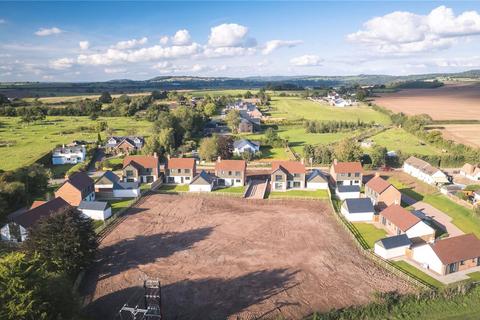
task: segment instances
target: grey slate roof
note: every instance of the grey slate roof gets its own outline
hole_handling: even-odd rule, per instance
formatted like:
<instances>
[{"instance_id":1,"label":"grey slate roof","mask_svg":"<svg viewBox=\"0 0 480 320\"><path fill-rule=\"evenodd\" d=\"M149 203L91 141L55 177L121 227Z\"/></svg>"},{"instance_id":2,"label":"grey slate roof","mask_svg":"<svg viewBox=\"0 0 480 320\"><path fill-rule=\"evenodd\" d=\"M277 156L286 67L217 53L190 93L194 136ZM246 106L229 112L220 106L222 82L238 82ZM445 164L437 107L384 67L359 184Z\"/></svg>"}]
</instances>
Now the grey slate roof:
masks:
<instances>
[{"instance_id":1,"label":"grey slate roof","mask_svg":"<svg viewBox=\"0 0 480 320\"><path fill-rule=\"evenodd\" d=\"M377 241L376 243L380 245L382 247L386 249L391 249L400 247L404 246L408 246L412 244L410 240L406 234L400 234L402 235L398 235L390 237L383 238Z\"/></svg>"},{"instance_id":2,"label":"grey slate roof","mask_svg":"<svg viewBox=\"0 0 480 320\"><path fill-rule=\"evenodd\" d=\"M242 140L238 140L234 141L233 146L235 149L240 148L246 145L248 145L252 147L253 148L258 148L259 146L259 144L246 139L240 139Z\"/></svg>"},{"instance_id":3,"label":"grey slate roof","mask_svg":"<svg viewBox=\"0 0 480 320\"><path fill-rule=\"evenodd\" d=\"M107 202L97 201L83 201L79 204L78 209L80 210L84 209L89 210L105 211L108 207L108 203Z\"/></svg>"},{"instance_id":4,"label":"grey slate roof","mask_svg":"<svg viewBox=\"0 0 480 320\"><path fill-rule=\"evenodd\" d=\"M374 208L372 203L370 199L368 198L360 198L356 199L346 199L345 202L346 207L349 213L352 214L357 213L374 212Z\"/></svg>"},{"instance_id":5,"label":"grey slate roof","mask_svg":"<svg viewBox=\"0 0 480 320\"><path fill-rule=\"evenodd\" d=\"M307 182L328 182L327 175L319 170L315 169L308 174L307 178Z\"/></svg>"},{"instance_id":6,"label":"grey slate roof","mask_svg":"<svg viewBox=\"0 0 480 320\"><path fill-rule=\"evenodd\" d=\"M338 192L342 193L353 192L360 192L360 187L355 185L339 185L338 187L337 185Z\"/></svg>"},{"instance_id":7,"label":"grey slate roof","mask_svg":"<svg viewBox=\"0 0 480 320\"><path fill-rule=\"evenodd\" d=\"M194 177L190 184L199 185L210 185L213 183L214 179L212 176L205 171L202 170L198 175Z\"/></svg>"},{"instance_id":8,"label":"grey slate roof","mask_svg":"<svg viewBox=\"0 0 480 320\"><path fill-rule=\"evenodd\" d=\"M119 177L114 173L112 171L108 170L99 178L97 180L95 183L95 184L99 184L110 183L115 184L115 183L120 181L120 177Z\"/></svg>"}]
</instances>

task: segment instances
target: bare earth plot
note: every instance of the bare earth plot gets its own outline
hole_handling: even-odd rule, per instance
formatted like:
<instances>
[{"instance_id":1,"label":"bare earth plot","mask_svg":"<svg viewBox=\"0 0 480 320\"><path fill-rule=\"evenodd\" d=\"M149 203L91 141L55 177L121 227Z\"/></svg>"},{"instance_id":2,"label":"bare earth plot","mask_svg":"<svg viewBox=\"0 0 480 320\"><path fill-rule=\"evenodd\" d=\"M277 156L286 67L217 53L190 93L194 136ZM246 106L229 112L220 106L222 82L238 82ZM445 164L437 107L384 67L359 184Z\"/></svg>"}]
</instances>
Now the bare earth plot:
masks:
<instances>
[{"instance_id":1,"label":"bare earth plot","mask_svg":"<svg viewBox=\"0 0 480 320\"><path fill-rule=\"evenodd\" d=\"M475 119L480 119L480 84L457 84L453 85L447 85L434 89L412 89L404 90L394 93L381 94L381 97L375 99L375 103L396 112L403 112L409 115L418 114L428 114L435 120L455 120L464 119L468 120Z\"/></svg>"},{"instance_id":2,"label":"bare earth plot","mask_svg":"<svg viewBox=\"0 0 480 320\"><path fill-rule=\"evenodd\" d=\"M316 310L322 311L370 301L374 292L398 290L402 293L413 290L409 284L378 267L358 252L348 235L337 223L332 216L327 202L313 201L248 201L244 199L186 195L151 195L139 207L131 209L131 215L103 240L100 246L99 262L87 276L81 291L92 299L85 312L97 319L112 319L124 303L134 303L141 292L139 288L145 278L159 278L162 284L162 301L166 319L254 319L281 316L291 319L298 319Z\"/></svg>"}]
</instances>

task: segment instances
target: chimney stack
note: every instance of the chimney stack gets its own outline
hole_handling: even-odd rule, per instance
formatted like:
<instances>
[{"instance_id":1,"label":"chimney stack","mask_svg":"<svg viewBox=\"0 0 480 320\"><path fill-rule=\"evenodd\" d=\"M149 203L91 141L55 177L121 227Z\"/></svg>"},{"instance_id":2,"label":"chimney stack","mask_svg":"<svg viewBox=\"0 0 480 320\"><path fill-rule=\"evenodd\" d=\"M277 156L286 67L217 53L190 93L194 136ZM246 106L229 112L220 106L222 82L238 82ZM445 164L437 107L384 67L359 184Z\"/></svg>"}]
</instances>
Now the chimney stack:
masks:
<instances>
[{"instance_id":1,"label":"chimney stack","mask_svg":"<svg viewBox=\"0 0 480 320\"><path fill-rule=\"evenodd\" d=\"M221 156L218 156L217 158L217 162L220 162L221 160Z\"/></svg>"},{"instance_id":2,"label":"chimney stack","mask_svg":"<svg viewBox=\"0 0 480 320\"><path fill-rule=\"evenodd\" d=\"M338 160L336 159L334 159L333 163L334 165L338 164Z\"/></svg>"},{"instance_id":3,"label":"chimney stack","mask_svg":"<svg viewBox=\"0 0 480 320\"><path fill-rule=\"evenodd\" d=\"M170 160L171 157L170 154L167 154L167 160Z\"/></svg>"},{"instance_id":4,"label":"chimney stack","mask_svg":"<svg viewBox=\"0 0 480 320\"><path fill-rule=\"evenodd\" d=\"M376 172L375 173L375 177L380 177L380 173L378 171Z\"/></svg>"},{"instance_id":5,"label":"chimney stack","mask_svg":"<svg viewBox=\"0 0 480 320\"><path fill-rule=\"evenodd\" d=\"M158 156L157 152L154 152L153 154L154 158L158 158Z\"/></svg>"},{"instance_id":6,"label":"chimney stack","mask_svg":"<svg viewBox=\"0 0 480 320\"><path fill-rule=\"evenodd\" d=\"M305 163L305 161L303 157L302 157L300 162L303 164Z\"/></svg>"}]
</instances>

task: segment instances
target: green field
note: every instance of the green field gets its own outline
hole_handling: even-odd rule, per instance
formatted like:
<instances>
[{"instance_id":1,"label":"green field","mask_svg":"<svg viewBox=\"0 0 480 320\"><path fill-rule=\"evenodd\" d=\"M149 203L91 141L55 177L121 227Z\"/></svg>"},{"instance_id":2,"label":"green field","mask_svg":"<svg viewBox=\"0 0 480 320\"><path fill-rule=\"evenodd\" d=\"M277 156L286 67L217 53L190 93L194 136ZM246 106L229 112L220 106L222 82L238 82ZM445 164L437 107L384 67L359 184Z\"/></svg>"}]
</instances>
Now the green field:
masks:
<instances>
[{"instance_id":1,"label":"green field","mask_svg":"<svg viewBox=\"0 0 480 320\"><path fill-rule=\"evenodd\" d=\"M408 154L431 155L440 154L441 150L432 146L428 144L424 144L415 136L411 134L400 128L393 128L382 132L370 138L377 144L385 147L389 150L399 150L403 153Z\"/></svg>"},{"instance_id":2,"label":"green field","mask_svg":"<svg viewBox=\"0 0 480 320\"><path fill-rule=\"evenodd\" d=\"M290 120L296 120L305 119L310 120L341 121L354 121L361 120L365 122L369 122L373 121L382 124L389 124L390 120L388 116L379 112L375 111L369 107L364 106L341 108L333 107L323 104L300 98L301 97L273 97L271 101L271 111L268 113L274 118L278 118Z\"/></svg>"},{"instance_id":3,"label":"green field","mask_svg":"<svg viewBox=\"0 0 480 320\"><path fill-rule=\"evenodd\" d=\"M328 199L329 197L327 190L288 190L290 191L280 192L270 192L267 197L271 199L280 198L309 198Z\"/></svg>"},{"instance_id":4,"label":"green field","mask_svg":"<svg viewBox=\"0 0 480 320\"><path fill-rule=\"evenodd\" d=\"M383 238L387 236L387 234L385 230L377 228L373 224L367 223L353 223L353 224L362 236L369 246L369 248L373 248L376 241Z\"/></svg>"},{"instance_id":5,"label":"green field","mask_svg":"<svg viewBox=\"0 0 480 320\"><path fill-rule=\"evenodd\" d=\"M394 261L393 263L402 269L407 271L409 273L436 287L437 288L443 288L445 285L439 281L426 274L416 267L415 267L404 261Z\"/></svg>"},{"instance_id":6,"label":"green field","mask_svg":"<svg viewBox=\"0 0 480 320\"><path fill-rule=\"evenodd\" d=\"M89 128L94 126L96 122L102 120L107 122L110 128L115 129L115 134L120 135L125 134L126 130L133 128L137 130L137 134L148 135L152 125L147 121L138 121L131 118L121 117L116 117L100 118L96 121L92 120L87 117L77 117L57 116L53 117L49 117L45 120L37 123L27 124L20 122L20 118L14 117L0 117L0 138L2 145L7 142L12 145L0 147L0 170L12 170L30 164L46 153L52 150L56 145L69 143L75 140L97 141L97 133ZM101 138L105 138L104 132Z\"/></svg>"}]
</instances>

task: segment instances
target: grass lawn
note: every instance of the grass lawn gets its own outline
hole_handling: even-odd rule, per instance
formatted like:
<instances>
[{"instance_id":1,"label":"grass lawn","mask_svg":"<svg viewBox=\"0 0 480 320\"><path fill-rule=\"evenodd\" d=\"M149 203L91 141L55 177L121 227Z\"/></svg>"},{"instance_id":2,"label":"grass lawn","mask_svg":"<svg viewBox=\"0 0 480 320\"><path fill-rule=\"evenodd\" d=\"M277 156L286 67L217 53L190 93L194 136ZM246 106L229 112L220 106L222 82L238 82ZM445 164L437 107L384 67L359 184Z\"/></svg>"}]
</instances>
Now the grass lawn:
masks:
<instances>
[{"instance_id":1,"label":"grass lawn","mask_svg":"<svg viewBox=\"0 0 480 320\"><path fill-rule=\"evenodd\" d=\"M307 197L309 198L328 199L329 197L327 190L288 190L290 191L282 192L270 192L267 197L272 199L277 198L287 198L294 197L303 198Z\"/></svg>"},{"instance_id":2,"label":"grass lawn","mask_svg":"<svg viewBox=\"0 0 480 320\"><path fill-rule=\"evenodd\" d=\"M373 224L365 223L353 223L353 224L362 236L369 246L369 248L373 248L376 241L382 238L386 237L387 234L385 230L377 228Z\"/></svg>"},{"instance_id":3,"label":"grass lawn","mask_svg":"<svg viewBox=\"0 0 480 320\"><path fill-rule=\"evenodd\" d=\"M0 139L4 142L9 142L12 146L0 147L0 170L11 170L22 167L34 162L41 156L52 150L55 146L72 142L74 140L80 140L95 141L97 138L97 133L93 130L88 129L95 125L97 121L93 121L87 117L59 116L50 116L45 120L37 123L27 124L21 123L19 117L0 117ZM125 133L127 129L136 128L139 135L148 135L151 128L151 123L147 121L138 121L132 118L122 117L109 117L107 118L99 118L98 121L107 121L108 125L115 130L115 135L121 135ZM105 138L105 134L102 134L102 138Z\"/></svg>"},{"instance_id":4,"label":"grass lawn","mask_svg":"<svg viewBox=\"0 0 480 320\"><path fill-rule=\"evenodd\" d=\"M158 189L156 189L160 192L169 193L181 192L185 192L189 191L189 186L187 185L163 185Z\"/></svg>"},{"instance_id":5,"label":"grass lawn","mask_svg":"<svg viewBox=\"0 0 480 320\"><path fill-rule=\"evenodd\" d=\"M335 121L333 120L354 121L361 120L367 122L373 121L382 124L389 124L390 120L388 116L376 111L369 107L365 106L342 108L332 107L326 104L319 103L297 97L273 97L271 101L271 107L270 116L274 118L280 118L290 120L306 119L311 120L316 120Z\"/></svg>"},{"instance_id":6,"label":"grass lawn","mask_svg":"<svg viewBox=\"0 0 480 320\"><path fill-rule=\"evenodd\" d=\"M425 202L431 205L449 215L452 219L453 224L454 224L465 233L474 233L478 237L480 237L480 218L474 216L473 211L455 203L444 196L439 194L433 194L431 195L426 195L423 200Z\"/></svg>"},{"instance_id":7,"label":"grass lawn","mask_svg":"<svg viewBox=\"0 0 480 320\"><path fill-rule=\"evenodd\" d=\"M122 199L109 201L112 208L112 214L116 214L117 213L121 210L130 206L135 200L135 198L128 198L126 199Z\"/></svg>"},{"instance_id":8,"label":"grass lawn","mask_svg":"<svg viewBox=\"0 0 480 320\"><path fill-rule=\"evenodd\" d=\"M422 145L420 140L415 136L411 134L400 128L393 128L382 132L370 138L377 144L385 147L389 150L399 150L403 153L410 154L431 155L440 154L441 150L435 147L428 144Z\"/></svg>"},{"instance_id":9,"label":"grass lawn","mask_svg":"<svg viewBox=\"0 0 480 320\"><path fill-rule=\"evenodd\" d=\"M49 168L52 173L54 179L57 179L64 178L67 171L76 165L72 164L64 164L62 165L53 165L49 166Z\"/></svg>"},{"instance_id":10,"label":"grass lawn","mask_svg":"<svg viewBox=\"0 0 480 320\"><path fill-rule=\"evenodd\" d=\"M229 187L217 189L212 192L223 193L232 193L243 194L245 191L245 186L238 186L234 187Z\"/></svg>"},{"instance_id":11,"label":"grass lawn","mask_svg":"<svg viewBox=\"0 0 480 320\"><path fill-rule=\"evenodd\" d=\"M423 272L419 269L415 267L404 261L394 261L393 263L409 273L438 288L443 288L445 285L439 281L435 279Z\"/></svg>"},{"instance_id":12,"label":"grass lawn","mask_svg":"<svg viewBox=\"0 0 480 320\"><path fill-rule=\"evenodd\" d=\"M480 281L480 271L476 271L478 272L473 272L468 274L469 278L472 280L476 281Z\"/></svg>"},{"instance_id":13,"label":"grass lawn","mask_svg":"<svg viewBox=\"0 0 480 320\"><path fill-rule=\"evenodd\" d=\"M422 201L424 197L423 195L415 191L413 188L406 185L400 181L393 177L389 177L387 182L389 182L394 186L402 193L413 199L418 201Z\"/></svg>"}]
</instances>

